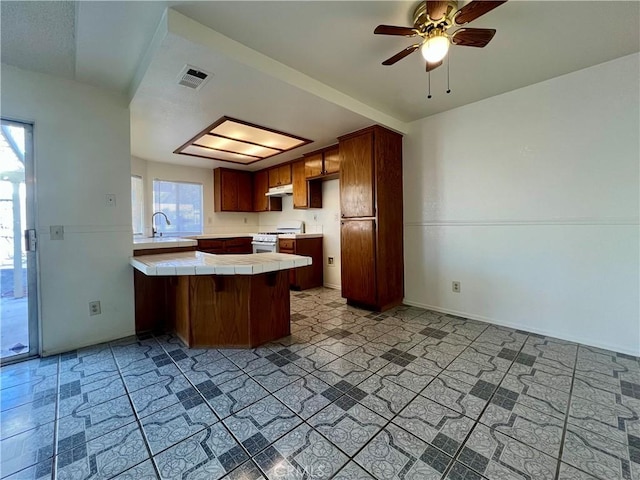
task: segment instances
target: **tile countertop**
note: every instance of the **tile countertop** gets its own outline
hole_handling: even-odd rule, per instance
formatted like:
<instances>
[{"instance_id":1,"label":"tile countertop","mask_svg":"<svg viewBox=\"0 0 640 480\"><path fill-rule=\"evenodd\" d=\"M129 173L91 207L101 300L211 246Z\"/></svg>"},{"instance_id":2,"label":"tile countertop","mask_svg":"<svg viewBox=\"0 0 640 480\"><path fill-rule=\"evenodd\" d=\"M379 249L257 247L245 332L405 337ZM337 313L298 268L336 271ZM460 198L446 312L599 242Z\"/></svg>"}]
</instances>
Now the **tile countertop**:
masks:
<instances>
[{"instance_id":1,"label":"tile countertop","mask_svg":"<svg viewBox=\"0 0 640 480\"><path fill-rule=\"evenodd\" d=\"M324 234L320 233L302 233L300 234L283 234L279 235L279 238L290 239L316 238L322 238Z\"/></svg>"},{"instance_id":2,"label":"tile countertop","mask_svg":"<svg viewBox=\"0 0 640 480\"><path fill-rule=\"evenodd\" d=\"M228 255L219 255L209 254L197 251L130 257L130 264L138 270L148 276L208 275L251 275L311 265L312 261L311 257L277 253L271 253Z\"/></svg>"},{"instance_id":3,"label":"tile countertop","mask_svg":"<svg viewBox=\"0 0 640 480\"><path fill-rule=\"evenodd\" d=\"M133 237L133 250L156 249L164 248L197 246L197 240L179 237L156 237L152 238L148 237Z\"/></svg>"}]
</instances>

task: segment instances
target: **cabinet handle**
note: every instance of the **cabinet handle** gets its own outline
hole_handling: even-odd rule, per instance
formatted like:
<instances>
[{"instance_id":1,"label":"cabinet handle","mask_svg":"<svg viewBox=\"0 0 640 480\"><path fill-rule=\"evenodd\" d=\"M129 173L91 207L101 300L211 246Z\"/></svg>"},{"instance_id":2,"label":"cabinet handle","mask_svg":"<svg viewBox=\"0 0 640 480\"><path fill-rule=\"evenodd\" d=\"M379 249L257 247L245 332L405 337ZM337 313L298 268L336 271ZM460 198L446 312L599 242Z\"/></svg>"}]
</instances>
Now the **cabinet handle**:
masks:
<instances>
[{"instance_id":1,"label":"cabinet handle","mask_svg":"<svg viewBox=\"0 0 640 480\"><path fill-rule=\"evenodd\" d=\"M340 216L344 218L345 216L345 214L340 214L342 215Z\"/></svg>"}]
</instances>

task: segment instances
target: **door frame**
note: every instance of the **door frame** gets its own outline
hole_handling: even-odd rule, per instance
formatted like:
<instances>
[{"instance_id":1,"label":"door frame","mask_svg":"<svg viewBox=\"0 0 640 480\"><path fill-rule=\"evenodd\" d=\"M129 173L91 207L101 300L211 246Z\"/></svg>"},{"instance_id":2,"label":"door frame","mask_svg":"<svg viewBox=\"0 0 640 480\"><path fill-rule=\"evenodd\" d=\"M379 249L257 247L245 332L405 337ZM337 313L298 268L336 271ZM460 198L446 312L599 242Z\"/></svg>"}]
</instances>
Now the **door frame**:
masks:
<instances>
[{"instance_id":1,"label":"door frame","mask_svg":"<svg viewBox=\"0 0 640 480\"><path fill-rule=\"evenodd\" d=\"M12 125L24 128L25 140L24 166L25 170L25 230L33 230L36 235L36 246L34 251L26 250L25 231L22 232L21 241L26 251L27 261L27 290L28 294L27 305L29 344L29 350L23 353L0 359L0 363L4 365L39 356L41 352L41 330L39 300L39 277L38 273L39 267L39 240L37 236L37 222L35 168L35 159L34 152L35 148L34 123L3 116L0 120L2 125Z\"/></svg>"}]
</instances>

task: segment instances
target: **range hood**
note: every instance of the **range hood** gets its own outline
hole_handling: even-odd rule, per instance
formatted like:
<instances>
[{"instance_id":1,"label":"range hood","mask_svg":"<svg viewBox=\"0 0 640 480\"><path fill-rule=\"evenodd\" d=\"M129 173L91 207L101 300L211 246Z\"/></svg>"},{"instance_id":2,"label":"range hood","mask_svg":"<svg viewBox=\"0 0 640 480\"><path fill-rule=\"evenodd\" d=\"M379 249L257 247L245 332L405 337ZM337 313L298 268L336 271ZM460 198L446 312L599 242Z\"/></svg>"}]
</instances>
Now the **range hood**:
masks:
<instances>
[{"instance_id":1,"label":"range hood","mask_svg":"<svg viewBox=\"0 0 640 480\"><path fill-rule=\"evenodd\" d=\"M282 197L293 194L293 187L291 183L287 185L283 185L275 187L269 188L268 192L264 195L269 196L278 197Z\"/></svg>"}]
</instances>

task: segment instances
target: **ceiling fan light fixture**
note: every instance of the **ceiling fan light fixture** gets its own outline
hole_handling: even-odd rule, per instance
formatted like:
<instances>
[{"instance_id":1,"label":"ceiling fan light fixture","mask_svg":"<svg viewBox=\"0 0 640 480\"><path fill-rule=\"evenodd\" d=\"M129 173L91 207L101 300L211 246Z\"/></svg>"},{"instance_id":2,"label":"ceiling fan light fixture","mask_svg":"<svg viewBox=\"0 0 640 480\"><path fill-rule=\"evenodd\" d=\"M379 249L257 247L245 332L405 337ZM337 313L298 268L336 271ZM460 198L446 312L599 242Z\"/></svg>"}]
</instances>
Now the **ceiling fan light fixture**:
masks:
<instances>
[{"instance_id":1,"label":"ceiling fan light fixture","mask_svg":"<svg viewBox=\"0 0 640 480\"><path fill-rule=\"evenodd\" d=\"M435 63L439 62L447 55L450 43L448 37L442 32L437 32L432 35L425 41L421 47L421 53L425 60L430 63Z\"/></svg>"}]
</instances>

